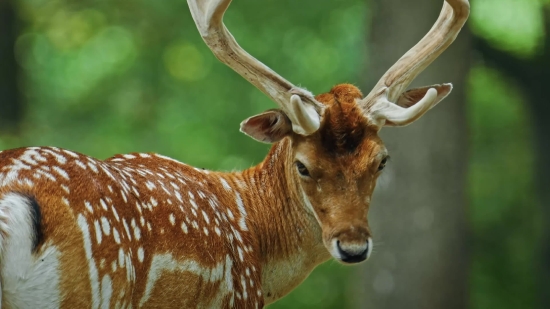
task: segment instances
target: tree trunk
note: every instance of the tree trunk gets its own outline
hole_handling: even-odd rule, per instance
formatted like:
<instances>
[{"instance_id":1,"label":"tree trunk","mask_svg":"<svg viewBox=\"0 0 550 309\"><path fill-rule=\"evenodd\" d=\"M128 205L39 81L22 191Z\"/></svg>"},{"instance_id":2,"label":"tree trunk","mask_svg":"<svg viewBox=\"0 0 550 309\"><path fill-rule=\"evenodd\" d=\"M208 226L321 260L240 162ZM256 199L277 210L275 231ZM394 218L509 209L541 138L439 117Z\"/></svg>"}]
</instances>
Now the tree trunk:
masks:
<instances>
[{"instance_id":1,"label":"tree trunk","mask_svg":"<svg viewBox=\"0 0 550 309\"><path fill-rule=\"evenodd\" d=\"M16 15L12 1L0 1L0 133L8 132L12 133L16 131L22 115L22 109L19 98L19 93L17 89L17 65L15 59L14 49L16 37Z\"/></svg>"},{"instance_id":2,"label":"tree trunk","mask_svg":"<svg viewBox=\"0 0 550 309\"><path fill-rule=\"evenodd\" d=\"M478 37L474 38L474 47L483 57L487 63L513 79L522 89L531 112L534 131L536 160L535 181L537 185L537 198L541 208L541 214L542 238L538 271L538 280L540 308L550 308L550 189L550 107L548 100L548 89L550 78L550 8L545 8L544 13L545 36L541 52L531 59L519 59L503 51L494 48L483 39Z\"/></svg>"},{"instance_id":3,"label":"tree trunk","mask_svg":"<svg viewBox=\"0 0 550 309\"><path fill-rule=\"evenodd\" d=\"M540 308L550 308L550 208L550 162L548 158L550 158L550 123L549 119L550 111L550 106L548 105L547 90L548 85L539 82L536 90L532 89L533 91L530 96L534 120L535 136L537 154L536 158L537 162L536 181L538 185L537 189L539 194L538 199L542 209L542 223L543 231L541 247L539 280ZM550 80L550 74L546 73L546 81ZM546 59L550 59L550 55L548 55Z\"/></svg>"},{"instance_id":4,"label":"tree trunk","mask_svg":"<svg viewBox=\"0 0 550 309\"><path fill-rule=\"evenodd\" d=\"M467 126L465 116L466 101L465 90L470 63L470 32L464 28L455 43L418 78L411 86L420 86L452 81L454 88L449 97L415 123L405 128L384 128L381 133L392 159L379 181L368 218L373 228L375 243L373 256L363 269L364 273L362 291L355 291L354 295L359 295L358 308L450 309L467 307L467 288L469 261L468 232L466 220L467 200L465 191L468 153L467 140ZM440 12L442 3L429 0L404 1L400 0L372 0L371 51L370 66L367 74L370 82L363 87L367 91L390 66L425 35L432 26Z\"/></svg>"}]
</instances>

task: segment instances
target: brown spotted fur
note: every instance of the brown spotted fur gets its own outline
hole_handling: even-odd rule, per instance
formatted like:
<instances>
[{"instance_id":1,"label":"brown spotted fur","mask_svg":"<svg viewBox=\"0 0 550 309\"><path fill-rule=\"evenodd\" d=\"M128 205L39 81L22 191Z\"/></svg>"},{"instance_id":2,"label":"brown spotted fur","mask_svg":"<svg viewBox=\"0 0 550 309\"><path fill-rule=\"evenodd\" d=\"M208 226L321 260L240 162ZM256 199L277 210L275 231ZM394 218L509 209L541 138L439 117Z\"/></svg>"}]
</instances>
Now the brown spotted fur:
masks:
<instances>
[{"instance_id":1,"label":"brown spotted fur","mask_svg":"<svg viewBox=\"0 0 550 309\"><path fill-rule=\"evenodd\" d=\"M99 283L107 275L112 281L111 308L117 305L138 308L144 293L153 257L160 254L171 254L175 260L196 262L206 269L214 269L228 257L232 264L230 269L232 290L220 296L217 291L227 274L210 281L190 272L178 270L162 271L142 308L211 308L216 300L222 308L258 308L283 296L300 283L314 267L330 257L323 243L346 225L367 226L366 217L369 205L363 201L372 193L377 175L377 162L372 161L373 154L383 146L374 129L368 127L354 99L362 98L359 90L351 85L338 85L327 94L319 95L316 99L328 106L320 131L309 137L294 135L275 143L263 163L242 172L229 173L211 172L195 168L155 154L117 155L104 161L53 147L22 148L0 152L0 198L11 191L34 197L40 206L43 237L36 251L36 255L53 243L61 251L60 266L62 308L90 308L92 284L89 263L96 264ZM305 209L298 192L299 181L293 161L296 150L317 158L310 172L324 182L319 184L302 184L311 199L320 222L316 220L315 215ZM93 255L91 263L86 258L83 232L76 222L83 217L89 229ZM7 175L16 166L20 167L15 178L8 180ZM238 195L242 199L246 217L237 205ZM108 234L102 227L102 220L107 220L110 226ZM292 265L296 269L282 270L278 265ZM360 228L354 233L369 234L368 228ZM21 158L25 152L35 154L25 161ZM323 194L317 194L316 185L323 187ZM139 259L138 249L143 248L143 260ZM244 218L246 229L239 222ZM285 277L285 270L293 275Z\"/></svg>"}]
</instances>

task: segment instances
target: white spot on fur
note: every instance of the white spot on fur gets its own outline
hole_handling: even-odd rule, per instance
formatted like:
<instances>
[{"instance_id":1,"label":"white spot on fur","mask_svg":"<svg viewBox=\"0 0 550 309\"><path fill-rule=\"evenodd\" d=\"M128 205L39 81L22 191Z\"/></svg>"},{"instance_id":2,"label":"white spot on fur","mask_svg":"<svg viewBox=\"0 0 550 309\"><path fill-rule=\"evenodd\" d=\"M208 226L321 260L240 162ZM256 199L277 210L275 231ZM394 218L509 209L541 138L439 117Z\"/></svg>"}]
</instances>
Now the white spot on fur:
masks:
<instances>
[{"instance_id":1,"label":"white spot on fur","mask_svg":"<svg viewBox=\"0 0 550 309\"><path fill-rule=\"evenodd\" d=\"M203 211L202 210L202 214L204 219L207 224L210 224L210 220L207 214Z\"/></svg>"},{"instance_id":2,"label":"white spot on fur","mask_svg":"<svg viewBox=\"0 0 550 309\"><path fill-rule=\"evenodd\" d=\"M240 242L242 243L243 241L241 236L239 232L232 227L231 229L232 229L233 234L234 234L236 239Z\"/></svg>"},{"instance_id":3,"label":"white spot on fur","mask_svg":"<svg viewBox=\"0 0 550 309\"><path fill-rule=\"evenodd\" d=\"M30 170L31 166L25 164L19 160L11 158L13 159L10 160L14 163L12 165L8 165L3 168L8 171L4 176L2 180L2 185L5 186L18 179L20 170ZM39 173L42 170L38 170Z\"/></svg>"},{"instance_id":4,"label":"white spot on fur","mask_svg":"<svg viewBox=\"0 0 550 309\"><path fill-rule=\"evenodd\" d=\"M133 227L134 236L136 240L140 240L141 238L141 231L137 225L135 219L132 219L131 223L132 229Z\"/></svg>"},{"instance_id":5,"label":"white spot on fur","mask_svg":"<svg viewBox=\"0 0 550 309\"><path fill-rule=\"evenodd\" d=\"M132 279L133 266L131 261L130 256L125 254L125 261L127 273L126 271L127 279L127 281L131 281Z\"/></svg>"},{"instance_id":6,"label":"white spot on fur","mask_svg":"<svg viewBox=\"0 0 550 309\"><path fill-rule=\"evenodd\" d=\"M206 196L204 193L205 192L203 192L199 190L200 191L197 191L198 194L200 198L204 199Z\"/></svg>"},{"instance_id":7,"label":"white spot on fur","mask_svg":"<svg viewBox=\"0 0 550 309\"><path fill-rule=\"evenodd\" d=\"M111 208L115 218L117 221L121 221L120 220L119 216L114 206L111 207Z\"/></svg>"},{"instance_id":8,"label":"white spot on fur","mask_svg":"<svg viewBox=\"0 0 550 309\"><path fill-rule=\"evenodd\" d=\"M192 210L198 209L198 206L192 198L190 201L191 207L192 205Z\"/></svg>"},{"instance_id":9,"label":"white spot on fur","mask_svg":"<svg viewBox=\"0 0 550 309\"><path fill-rule=\"evenodd\" d=\"M232 189L231 187L225 179L220 177L220 181L222 184L222 185L226 191L231 191Z\"/></svg>"},{"instance_id":10,"label":"white spot on fur","mask_svg":"<svg viewBox=\"0 0 550 309\"><path fill-rule=\"evenodd\" d=\"M108 210L108 206L104 200L102 199L100 199L100 203L102 208L107 211Z\"/></svg>"},{"instance_id":11,"label":"white spot on fur","mask_svg":"<svg viewBox=\"0 0 550 309\"><path fill-rule=\"evenodd\" d=\"M95 212L94 211L92 206L88 201L84 201L85 208L91 213Z\"/></svg>"},{"instance_id":12,"label":"white spot on fur","mask_svg":"<svg viewBox=\"0 0 550 309\"><path fill-rule=\"evenodd\" d=\"M246 288L246 281L243 275L241 275L241 284L243 288L243 297L245 301L248 297L248 294Z\"/></svg>"},{"instance_id":13,"label":"white spot on fur","mask_svg":"<svg viewBox=\"0 0 550 309\"><path fill-rule=\"evenodd\" d=\"M139 262L143 262L144 260L144 249L141 247L139 247L137 251L138 258Z\"/></svg>"},{"instance_id":14,"label":"white spot on fur","mask_svg":"<svg viewBox=\"0 0 550 309\"><path fill-rule=\"evenodd\" d=\"M124 252L122 248L119 249L118 258L119 265L122 269L125 265L125 256Z\"/></svg>"},{"instance_id":15,"label":"white spot on fur","mask_svg":"<svg viewBox=\"0 0 550 309\"><path fill-rule=\"evenodd\" d=\"M176 225L175 224L175 217L173 213L172 212L169 216L169 220L172 226Z\"/></svg>"},{"instance_id":16,"label":"white spot on fur","mask_svg":"<svg viewBox=\"0 0 550 309\"><path fill-rule=\"evenodd\" d=\"M180 193L177 191L173 192L175 193L176 197L180 203L183 203L183 200Z\"/></svg>"},{"instance_id":17,"label":"white spot on fur","mask_svg":"<svg viewBox=\"0 0 550 309\"><path fill-rule=\"evenodd\" d=\"M98 298L100 295L99 279L98 272L92 253L92 247L90 235L88 225L85 218L82 214L78 214L77 221L83 235L84 247L86 258L88 262L89 273L92 292L92 308L98 308L100 304L100 299Z\"/></svg>"},{"instance_id":18,"label":"white spot on fur","mask_svg":"<svg viewBox=\"0 0 550 309\"><path fill-rule=\"evenodd\" d=\"M119 244L121 243L120 238L120 236L117 229L113 227L113 236L116 243Z\"/></svg>"},{"instance_id":19,"label":"white spot on fur","mask_svg":"<svg viewBox=\"0 0 550 309\"><path fill-rule=\"evenodd\" d=\"M151 296L154 287L157 281L163 273L188 272L198 276L208 283L220 282L217 293L212 299L209 299L207 304L199 304L199 307L220 308L224 299L228 294L233 292L233 282L231 270L232 266L232 261L227 254L225 260L220 262L213 268L204 267L198 262L194 260L176 261L171 254L163 254L153 256L150 269L148 275L145 290L139 304L140 307L144 305Z\"/></svg>"},{"instance_id":20,"label":"white spot on fur","mask_svg":"<svg viewBox=\"0 0 550 309\"><path fill-rule=\"evenodd\" d=\"M132 236L129 228L127 223L125 219L122 220L124 228L129 240L131 241L132 240Z\"/></svg>"},{"instance_id":21,"label":"white spot on fur","mask_svg":"<svg viewBox=\"0 0 550 309\"><path fill-rule=\"evenodd\" d=\"M239 194L239 193L236 192L236 200L237 206L239 210L241 216L239 220L239 226L243 231L247 231L248 229L246 225L246 221L247 213L242 200Z\"/></svg>"},{"instance_id":22,"label":"white spot on fur","mask_svg":"<svg viewBox=\"0 0 550 309\"><path fill-rule=\"evenodd\" d=\"M66 171L57 166L53 166L52 169L65 179L68 180L70 180L69 176Z\"/></svg>"},{"instance_id":23,"label":"white spot on fur","mask_svg":"<svg viewBox=\"0 0 550 309\"><path fill-rule=\"evenodd\" d=\"M65 164L67 161L67 159L63 156L49 149L42 149L43 152L51 154L54 158L55 156L56 161L61 164Z\"/></svg>"},{"instance_id":24,"label":"white spot on fur","mask_svg":"<svg viewBox=\"0 0 550 309\"><path fill-rule=\"evenodd\" d=\"M110 226L109 222L105 217L101 217L101 221L103 233L108 236L109 234L110 236Z\"/></svg>"},{"instance_id":25,"label":"white spot on fur","mask_svg":"<svg viewBox=\"0 0 550 309\"><path fill-rule=\"evenodd\" d=\"M125 193L121 190L120 193L121 191L121 195L125 203L127 203L127 197Z\"/></svg>"},{"instance_id":26,"label":"white spot on fur","mask_svg":"<svg viewBox=\"0 0 550 309\"><path fill-rule=\"evenodd\" d=\"M88 169L87 168L85 164L78 160L73 161L81 168L84 170Z\"/></svg>"},{"instance_id":27,"label":"white spot on fur","mask_svg":"<svg viewBox=\"0 0 550 309\"><path fill-rule=\"evenodd\" d=\"M176 160L169 157L164 156L159 154L153 154L157 157L167 160L172 161L179 164L184 164L181 162Z\"/></svg>"},{"instance_id":28,"label":"white spot on fur","mask_svg":"<svg viewBox=\"0 0 550 309\"><path fill-rule=\"evenodd\" d=\"M51 181L56 182L57 180L53 175L49 173L42 170L37 170L37 173L44 176L50 180Z\"/></svg>"},{"instance_id":29,"label":"white spot on fur","mask_svg":"<svg viewBox=\"0 0 550 309\"><path fill-rule=\"evenodd\" d=\"M110 307L110 301L112 293L112 284L110 276L106 275L104 275L102 279L101 286L101 308L104 309L109 309Z\"/></svg>"},{"instance_id":30,"label":"white spot on fur","mask_svg":"<svg viewBox=\"0 0 550 309\"><path fill-rule=\"evenodd\" d=\"M239 258L241 261L242 263L244 260L243 249L242 251L241 247L238 247L238 252Z\"/></svg>"},{"instance_id":31,"label":"white spot on fur","mask_svg":"<svg viewBox=\"0 0 550 309\"><path fill-rule=\"evenodd\" d=\"M88 167L95 173L97 174L99 172L95 164L96 163L94 163L90 161L88 163Z\"/></svg>"},{"instance_id":32,"label":"white spot on fur","mask_svg":"<svg viewBox=\"0 0 550 309\"><path fill-rule=\"evenodd\" d=\"M152 182L150 181L148 181L145 183L147 188L151 191L155 189L156 189L156 185Z\"/></svg>"},{"instance_id":33,"label":"white spot on fur","mask_svg":"<svg viewBox=\"0 0 550 309\"><path fill-rule=\"evenodd\" d=\"M75 158L79 158L79 155L71 151L64 149L62 151Z\"/></svg>"},{"instance_id":34,"label":"white spot on fur","mask_svg":"<svg viewBox=\"0 0 550 309\"><path fill-rule=\"evenodd\" d=\"M228 216L231 220L234 220L234 215L232 211L228 208L227 210Z\"/></svg>"},{"instance_id":35,"label":"white spot on fur","mask_svg":"<svg viewBox=\"0 0 550 309\"><path fill-rule=\"evenodd\" d=\"M101 244L102 238L102 234L101 227L98 221L96 220L95 219L94 224L96 235L96 239L98 244Z\"/></svg>"},{"instance_id":36,"label":"white spot on fur","mask_svg":"<svg viewBox=\"0 0 550 309\"><path fill-rule=\"evenodd\" d=\"M32 157L34 156L38 154L39 153L33 150L26 150L19 158L19 160L31 165L36 165L39 163Z\"/></svg>"},{"instance_id":37,"label":"white spot on fur","mask_svg":"<svg viewBox=\"0 0 550 309\"><path fill-rule=\"evenodd\" d=\"M62 183L61 188L68 194L70 194L70 190L69 187L63 184Z\"/></svg>"},{"instance_id":38,"label":"white spot on fur","mask_svg":"<svg viewBox=\"0 0 550 309\"><path fill-rule=\"evenodd\" d=\"M136 196L139 197L140 195L136 188L134 187L132 187L132 189Z\"/></svg>"},{"instance_id":39,"label":"white spot on fur","mask_svg":"<svg viewBox=\"0 0 550 309\"><path fill-rule=\"evenodd\" d=\"M114 181L118 181L117 180L112 174L104 165L105 164L101 164L99 165L100 167L104 172L106 174Z\"/></svg>"}]
</instances>

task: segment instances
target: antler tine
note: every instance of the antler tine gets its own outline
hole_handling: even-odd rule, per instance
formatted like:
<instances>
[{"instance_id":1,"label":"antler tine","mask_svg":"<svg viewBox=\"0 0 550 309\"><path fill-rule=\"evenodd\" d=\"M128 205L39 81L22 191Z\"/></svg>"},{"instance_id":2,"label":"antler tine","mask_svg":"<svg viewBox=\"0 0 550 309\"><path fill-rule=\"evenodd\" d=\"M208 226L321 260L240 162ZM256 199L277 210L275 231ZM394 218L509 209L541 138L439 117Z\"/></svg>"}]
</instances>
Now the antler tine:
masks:
<instances>
[{"instance_id":1,"label":"antler tine","mask_svg":"<svg viewBox=\"0 0 550 309\"><path fill-rule=\"evenodd\" d=\"M227 65L255 86L279 105L291 120L295 132L307 135L313 133L318 129L321 115L323 111L323 105L316 101L310 92L294 85L282 77L241 48L223 23L223 16L232 0L187 0L193 18L204 41L218 59ZM307 122L302 124L304 118Z\"/></svg>"},{"instance_id":2,"label":"antler tine","mask_svg":"<svg viewBox=\"0 0 550 309\"><path fill-rule=\"evenodd\" d=\"M468 0L445 0L440 16L429 32L412 48L393 65L382 77L370 93L361 102L364 109L369 113L380 99L390 101L386 103L395 103L414 79L446 49L455 39L469 16L469 4ZM434 97L434 100L427 100L423 103L434 105L444 97L439 95ZM434 89L443 87L446 96L450 90L450 84L434 86ZM430 108L419 108L418 110L426 111ZM400 108L395 106L390 109Z\"/></svg>"}]
</instances>

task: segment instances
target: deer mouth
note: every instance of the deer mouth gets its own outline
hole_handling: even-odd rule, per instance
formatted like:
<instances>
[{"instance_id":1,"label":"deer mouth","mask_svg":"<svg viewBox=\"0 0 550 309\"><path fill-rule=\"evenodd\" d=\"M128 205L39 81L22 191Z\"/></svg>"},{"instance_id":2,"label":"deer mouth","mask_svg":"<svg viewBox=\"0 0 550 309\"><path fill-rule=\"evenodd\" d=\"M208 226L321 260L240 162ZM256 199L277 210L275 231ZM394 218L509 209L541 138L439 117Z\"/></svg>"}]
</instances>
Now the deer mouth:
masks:
<instances>
[{"instance_id":1,"label":"deer mouth","mask_svg":"<svg viewBox=\"0 0 550 309\"><path fill-rule=\"evenodd\" d=\"M370 237L363 243L344 243L337 239L333 239L331 243L332 247L330 251L331 255L336 259L346 264L353 264L362 262L366 260L370 257L373 248L372 244L372 240Z\"/></svg>"}]
</instances>

